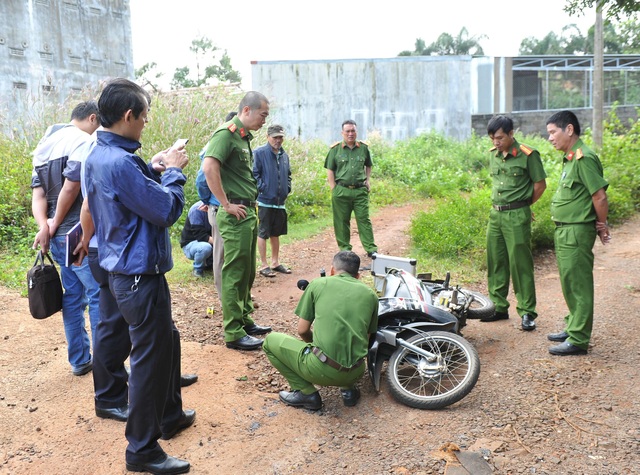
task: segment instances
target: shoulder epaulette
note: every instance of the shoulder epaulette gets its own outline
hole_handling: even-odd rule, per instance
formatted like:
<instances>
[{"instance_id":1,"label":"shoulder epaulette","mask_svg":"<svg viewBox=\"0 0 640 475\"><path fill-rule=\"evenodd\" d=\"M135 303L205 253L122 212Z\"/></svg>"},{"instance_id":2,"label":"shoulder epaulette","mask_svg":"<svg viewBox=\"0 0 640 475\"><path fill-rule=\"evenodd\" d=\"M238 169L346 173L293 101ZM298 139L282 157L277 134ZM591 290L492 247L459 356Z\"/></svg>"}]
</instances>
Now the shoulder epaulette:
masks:
<instances>
[{"instance_id":1,"label":"shoulder epaulette","mask_svg":"<svg viewBox=\"0 0 640 475\"><path fill-rule=\"evenodd\" d=\"M231 133L235 133L237 129L237 125L235 123L231 122L227 127L228 129Z\"/></svg>"},{"instance_id":2,"label":"shoulder epaulette","mask_svg":"<svg viewBox=\"0 0 640 475\"><path fill-rule=\"evenodd\" d=\"M358 141L359 142L364 145L368 147L369 147L369 146L368 142L364 141L360 141L362 140Z\"/></svg>"},{"instance_id":3,"label":"shoulder epaulette","mask_svg":"<svg viewBox=\"0 0 640 475\"><path fill-rule=\"evenodd\" d=\"M584 157L584 154L581 148L580 148L576 150L575 159L578 160Z\"/></svg>"},{"instance_id":4,"label":"shoulder epaulette","mask_svg":"<svg viewBox=\"0 0 640 475\"><path fill-rule=\"evenodd\" d=\"M497 148L495 145L494 147L493 147L488 151L492 152L498 149Z\"/></svg>"},{"instance_id":5,"label":"shoulder epaulette","mask_svg":"<svg viewBox=\"0 0 640 475\"><path fill-rule=\"evenodd\" d=\"M329 148L333 148L341 144L342 142L343 141L339 141L337 142L330 146L332 147Z\"/></svg>"},{"instance_id":6,"label":"shoulder epaulette","mask_svg":"<svg viewBox=\"0 0 640 475\"><path fill-rule=\"evenodd\" d=\"M520 149L524 154L528 156L532 154L534 150L527 146L523 144L520 144Z\"/></svg>"}]
</instances>

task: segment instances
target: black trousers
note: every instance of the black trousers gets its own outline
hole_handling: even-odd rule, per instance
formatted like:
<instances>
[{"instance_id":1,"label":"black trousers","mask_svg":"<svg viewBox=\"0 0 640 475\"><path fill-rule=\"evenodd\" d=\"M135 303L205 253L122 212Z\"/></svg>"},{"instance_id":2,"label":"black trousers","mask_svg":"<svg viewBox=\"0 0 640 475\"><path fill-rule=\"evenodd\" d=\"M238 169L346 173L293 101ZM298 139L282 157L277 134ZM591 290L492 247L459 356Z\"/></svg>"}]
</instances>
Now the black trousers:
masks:
<instances>
[{"instance_id":1,"label":"black trousers","mask_svg":"<svg viewBox=\"0 0 640 475\"><path fill-rule=\"evenodd\" d=\"M128 444L125 457L128 463L143 463L155 460L165 453L157 442L163 432L169 432L177 425L182 413L182 404L180 384L180 335L171 317L171 299L167 282L163 274L134 276L115 274L109 274L108 279L110 292L121 314L110 326L115 330L126 323L131 344L130 359L131 374L128 383L129 415L125 431Z\"/></svg>"},{"instance_id":2,"label":"black trousers","mask_svg":"<svg viewBox=\"0 0 640 475\"><path fill-rule=\"evenodd\" d=\"M108 272L99 266L97 248L89 248L89 266L93 276L100 286L99 302L100 314L100 320L94 336L93 370L95 401L96 407L104 409L122 407L128 403L128 375L125 369L124 362L129 356L131 349L131 343L128 324L124 319L109 288Z\"/></svg>"}]
</instances>

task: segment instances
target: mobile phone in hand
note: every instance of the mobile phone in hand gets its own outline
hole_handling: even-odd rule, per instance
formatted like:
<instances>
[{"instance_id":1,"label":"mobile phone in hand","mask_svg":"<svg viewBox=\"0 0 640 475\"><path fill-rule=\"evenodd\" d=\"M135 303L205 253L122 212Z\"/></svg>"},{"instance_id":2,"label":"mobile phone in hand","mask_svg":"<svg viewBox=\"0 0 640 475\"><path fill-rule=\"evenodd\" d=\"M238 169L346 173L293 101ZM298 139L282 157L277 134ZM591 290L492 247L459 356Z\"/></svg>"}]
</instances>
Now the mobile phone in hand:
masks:
<instances>
[{"instance_id":1,"label":"mobile phone in hand","mask_svg":"<svg viewBox=\"0 0 640 475\"><path fill-rule=\"evenodd\" d=\"M189 141L189 139L177 139L172 148L177 149L178 149L186 145Z\"/></svg>"}]
</instances>

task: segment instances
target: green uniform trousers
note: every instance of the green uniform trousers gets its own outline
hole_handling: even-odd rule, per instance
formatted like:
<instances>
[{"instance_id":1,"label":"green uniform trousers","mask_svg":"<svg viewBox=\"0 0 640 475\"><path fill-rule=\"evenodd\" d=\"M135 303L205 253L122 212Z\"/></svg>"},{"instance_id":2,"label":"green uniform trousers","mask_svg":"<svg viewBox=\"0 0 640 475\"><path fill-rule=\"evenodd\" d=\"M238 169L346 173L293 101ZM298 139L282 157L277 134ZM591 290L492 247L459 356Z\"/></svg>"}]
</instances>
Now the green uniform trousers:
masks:
<instances>
[{"instance_id":1,"label":"green uniform trousers","mask_svg":"<svg viewBox=\"0 0 640 475\"><path fill-rule=\"evenodd\" d=\"M254 323L250 315L254 310L251 298L251 289L255 278L256 260L257 226L257 217L255 208L246 207L247 216L242 221L220 208L216 217L219 231L224 243L224 263L221 270L221 300L223 315L224 336L226 342L234 341L246 335L243 326L250 325Z\"/></svg>"},{"instance_id":2,"label":"green uniform trousers","mask_svg":"<svg viewBox=\"0 0 640 475\"><path fill-rule=\"evenodd\" d=\"M332 192L332 204L334 229L338 246L340 250L351 250L350 237L350 224L352 212L355 216L360 240L365 252L375 252L377 247L374 241L372 225L369 215L369 193L366 187L351 189L336 184Z\"/></svg>"},{"instance_id":3,"label":"green uniform trousers","mask_svg":"<svg viewBox=\"0 0 640 475\"><path fill-rule=\"evenodd\" d=\"M357 380L361 378L366 369L364 364L347 372L341 372L320 361L311 351L313 345L302 341L289 335L273 332L265 338L262 348L272 364L287 380L292 390L299 390L304 394L312 394L317 390L314 384L322 386L336 386L347 389L353 388Z\"/></svg>"},{"instance_id":4,"label":"green uniform trousers","mask_svg":"<svg viewBox=\"0 0 640 475\"><path fill-rule=\"evenodd\" d=\"M593 269L594 261L593 248L597 235L594 223L560 225L555 229L554 239L556 255L562 290L569 312L565 319L565 330L569 336L567 341L580 348L587 349L591 337L594 313L594 292Z\"/></svg>"},{"instance_id":5,"label":"green uniform trousers","mask_svg":"<svg viewBox=\"0 0 640 475\"><path fill-rule=\"evenodd\" d=\"M487 231L487 260L489 295L496 307L496 312L507 312L509 305L507 298L509 290L509 281L512 280L514 291L517 301L517 311L520 316L528 313L534 320L537 316L533 260L531 248L531 211L529 205L515 210L501 211L491 209Z\"/></svg>"}]
</instances>

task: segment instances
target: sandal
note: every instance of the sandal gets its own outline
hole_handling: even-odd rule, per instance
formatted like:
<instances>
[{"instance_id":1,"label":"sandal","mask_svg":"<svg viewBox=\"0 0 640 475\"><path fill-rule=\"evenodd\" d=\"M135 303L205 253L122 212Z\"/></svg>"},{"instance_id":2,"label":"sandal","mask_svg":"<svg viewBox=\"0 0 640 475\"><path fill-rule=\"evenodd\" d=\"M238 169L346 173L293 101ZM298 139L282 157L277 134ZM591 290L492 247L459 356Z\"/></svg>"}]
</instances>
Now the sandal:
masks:
<instances>
[{"instance_id":1,"label":"sandal","mask_svg":"<svg viewBox=\"0 0 640 475\"><path fill-rule=\"evenodd\" d=\"M292 271L288 268L286 268L282 265L281 264L274 268L273 267L273 271L278 272L285 274L291 274Z\"/></svg>"},{"instance_id":2,"label":"sandal","mask_svg":"<svg viewBox=\"0 0 640 475\"><path fill-rule=\"evenodd\" d=\"M276 276L276 273L269 267L265 267L267 268L264 268L259 271L260 275L264 276L265 277L269 277L271 278Z\"/></svg>"}]
</instances>

